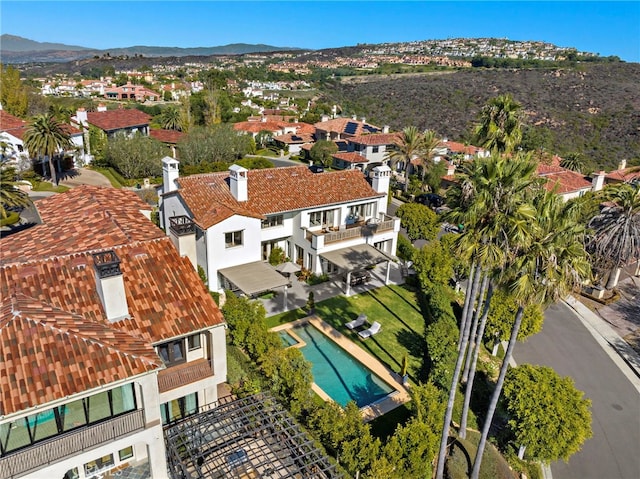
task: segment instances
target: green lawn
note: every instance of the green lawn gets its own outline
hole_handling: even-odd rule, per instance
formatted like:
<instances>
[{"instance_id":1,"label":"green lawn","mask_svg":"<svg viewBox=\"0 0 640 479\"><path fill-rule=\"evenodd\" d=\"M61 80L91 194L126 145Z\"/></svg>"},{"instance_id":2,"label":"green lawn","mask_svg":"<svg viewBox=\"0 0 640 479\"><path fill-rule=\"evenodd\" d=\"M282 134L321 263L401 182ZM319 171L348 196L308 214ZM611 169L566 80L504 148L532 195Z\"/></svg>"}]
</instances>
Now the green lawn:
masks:
<instances>
[{"instance_id":1,"label":"green lawn","mask_svg":"<svg viewBox=\"0 0 640 479\"><path fill-rule=\"evenodd\" d=\"M45 181L39 182L32 182L33 184L32 191L43 191L61 193L70 189L64 185L60 185L54 186L51 182Z\"/></svg>"},{"instance_id":2,"label":"green lawn","mask_svg":"<svg viewBox=\"0 0 640 479\"><path fill-rule=\"evenodd\" d=\"M409 360L409 375L411 380L417 381L419 372L422 365L425 348L424 339L424 319L417 303L416 292L408 286L391 285L349 297L339 296L316 303L316 313L324 320L373 355L392 371L400 372L402 359L406 353ZM377 320L382 326L381 332L366 340L361 340L356 333L344 327L345 323L357 317L361 313L366 313L370 324ZM272 327L304 317L306 313L299 309L267 318L267 326Z\"/></svg>"}]
</instances>

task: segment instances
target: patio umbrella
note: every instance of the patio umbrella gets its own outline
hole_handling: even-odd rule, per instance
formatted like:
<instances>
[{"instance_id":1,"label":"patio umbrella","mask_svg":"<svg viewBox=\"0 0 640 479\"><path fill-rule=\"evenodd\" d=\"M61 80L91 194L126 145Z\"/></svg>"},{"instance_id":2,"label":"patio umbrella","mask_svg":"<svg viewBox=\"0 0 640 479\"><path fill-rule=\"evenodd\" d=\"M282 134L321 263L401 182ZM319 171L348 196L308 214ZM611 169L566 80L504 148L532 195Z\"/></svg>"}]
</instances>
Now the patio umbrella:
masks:
<instances>
[{"instance_id":1,"label":"patio umbrella","mask_svg":"<svg viewBox=\"0 0 640 479\"><path fill-rule=\"evenodd\" d=\"M294 273L301 270L301 268L299 265L289 261L284 263L283 263L275 267L276 270L280 272L288 275L292 273Z\"/></svg>"}]
</instances>

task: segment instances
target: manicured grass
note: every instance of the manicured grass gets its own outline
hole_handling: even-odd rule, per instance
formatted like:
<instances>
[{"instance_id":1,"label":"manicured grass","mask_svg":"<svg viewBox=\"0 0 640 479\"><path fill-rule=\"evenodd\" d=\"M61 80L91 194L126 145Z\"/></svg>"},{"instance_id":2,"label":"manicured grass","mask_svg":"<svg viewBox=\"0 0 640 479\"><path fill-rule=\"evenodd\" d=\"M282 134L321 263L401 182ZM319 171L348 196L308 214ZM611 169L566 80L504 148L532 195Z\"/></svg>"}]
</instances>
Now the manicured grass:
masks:
<instances>
[{"instance_id":1,"label":"manicured grass","mask_svg":"<svg viewBox=\"0 0 640 479\"><path fill-rule=\"evenodd\" d=\"M50 182L44 181L39 182L34 182L33 184L32 191L43 191L61 193L70 189L65 186L61 185L55 186Z\"/></svg>"},{"instance_id":2,"label":"manicured grass","mask_svg":"<svg viewBox=\"0 0 640 479\"><path fill-rule=\"evenodd\" d=\"M473 462L477 451L477 444L480 437L479 433L468 431L466 440L456 439L450 447L450 454L445 465L446 471L446 476L451 479L466 479L473 466ZM492 444L488 443L484 453L479 477L482 479L512 479L516 477L506 461L499 453Z\"/></svg>"},{"instance_id":3,"label":"manicured grass","mask_svg":"<svg viewBox=\"0 0 640 479\"><path fill-rule=\"evenodd\" d=\"M115 188L121 188L125 185L118 179L111 168L107 168L92 166L91 169L102 174L110 181L111 185Z\"/></svg>"},{"instance_id":4,"label":"manicured grass","mask_svg":"<svg viewBox=\"0 0 640 479\"><path fill-rule=\"evenodd\" d=\"M392 371L400 372L402 359L407 354L409 365L409 378L414 381L418 380L425 350L424 333L425 326L423 316L417 303L416 292L408 287L392 285L349 297L339 296L316 303L316 314L339 331L370 353ZM369 324L377 321L382 325L381 332L366 340L361 340L355 331L348 330L343 325L356 317L361 313L367 314ZM271 327L305 317L307 313L299 309L267 318L267 326Z\"/></svg>"}]
</instances>

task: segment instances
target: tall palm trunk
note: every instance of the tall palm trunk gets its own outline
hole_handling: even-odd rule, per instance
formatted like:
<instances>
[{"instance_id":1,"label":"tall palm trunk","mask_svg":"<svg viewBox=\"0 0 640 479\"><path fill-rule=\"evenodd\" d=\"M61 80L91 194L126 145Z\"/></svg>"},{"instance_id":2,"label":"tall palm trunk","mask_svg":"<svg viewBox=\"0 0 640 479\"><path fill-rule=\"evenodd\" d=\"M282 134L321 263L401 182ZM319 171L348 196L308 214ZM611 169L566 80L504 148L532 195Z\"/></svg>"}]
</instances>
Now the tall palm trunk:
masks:
<instances>
[{"instance_id":1,"label":"tall palm trunk","mask_svg":"<svg viewBox=\"0 0 640 479\"><path fill-rule=\"evenodd\" d=\"M474 270L473 279L469 276L469 283L471 283L470 289L468 289L465 298L465 306L463 309L460 326L460 332L461 332L458 343L458 351L461 351L462 335L462 331L466 329L468 330L468 326L471 322L470 319L474 310L475 299L482 274L480 267L477 264Z\"/></svg>"},{"instance_id":2,"label":"tall palm trunk","mask_svg":"<svg viewBox=\"0 0 640 479\"><path fill-rule=\"evenodd\" d=\"M470 269L469 276L467 280L467 288L465 292L465 299L461 316L460 330L464 329L464 326L469 307L470 297L470 289L472 284L475 277L476 263L473 261ZM460 348L460 343L462 338L459 336L458 347L458 351Z\"/></svg>"},{"instance_id":3,"label":"tall palm trunk","mask_svg":"<svg viewBox=\"0 0 640 479\"><path fill-rule=\"evenodd\" d=\"M490 308L491 299L493 294L493 286L490 282L484 306L483 314L478 327L477 335L473 351L473 356L466 385L465 394L461 418L460 430L459 434L462 439L466 438L466 431L472 391L475 375L478 357L481 346L487 319Z\"/></svg>"},{"instance_id":4,"label":"tall palm trunk","mask_svg":"<svg viewBox=\"0 0 640 479\"><path fill-rule=\"evenodd\" d=\"M48 161L50 170L50 175L52 184L55 186L57 185L57 173L53 159L53 155L49 155Z\"/></svg>"},{"instance_id":5,"label":"tall palm trunk","mask_svg":"<svg viewBox=\"0 0 640 479\"><path fill-rule=\"evenodd\" d=\"M460 333L462 340L456 363L449 393L448 401L444 419L437 465L436 479L443 479L445 456L446 458L447 443L449 435L449 429L452 417L458 383L464 360L469 337L470 321L467 321L464 328ZM479 277L479 268L475 275Z\"/></svg>"},{"instance_id":6,"label":"tall palm trunk","mask_svg":"<svg viewBox=\"0 0 640 479\"><path fill-rule=\"evenodd\" d=\"M507 349L500 371L497 383L491 398L487 413L483 427L481 436L476 455L472 472L470 479L478 479L483 455L487 440L489 431L495 411L503 386L505 377L507 372L521 324L524 310L523 306L519 306L511 332Z\"/></svg>"},{"instance_id":7,"label":"tall palm trunk","mask_svg":"<svg viewBox=\"0 0 640 479\"><path fill-rule=\"evenodd\" d=\"M477 342L476 337L479 317L483 309L483 300L486 292L489 276L486 272L483 272L483 277L478 296L478 303L474 313L470 331L470 343L467 349L467 355L461 381L462 383L466 383L468 379L470 365L472 361L473 351Z\"/></svg>"}]
</instances>

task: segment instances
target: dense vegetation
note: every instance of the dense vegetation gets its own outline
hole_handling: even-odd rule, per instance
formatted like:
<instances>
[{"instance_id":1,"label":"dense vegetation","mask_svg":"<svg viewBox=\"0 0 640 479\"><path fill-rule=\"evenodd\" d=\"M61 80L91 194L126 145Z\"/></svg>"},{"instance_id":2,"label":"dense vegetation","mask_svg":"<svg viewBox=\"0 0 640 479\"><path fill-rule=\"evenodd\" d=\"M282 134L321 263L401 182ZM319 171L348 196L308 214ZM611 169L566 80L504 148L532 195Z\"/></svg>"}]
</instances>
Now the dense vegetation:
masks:
<instances>
[{"instance_id":1,"label":"dense vegetation","mask_svg":"<svg viewBox=\"0 0 640 479\"><path fill-rule=\"evenodd\" d=\"M468 69L445 73L402 76L357 77L353 80L334 81L325 85L323 101L338 103L344 111L364 116L373 124L387 124L397 131L408 125L436 130L440 134L456 140L471 141L473 125L482 107L488 99L500 94L511 93L514 99L524 106L523 149L541 149L561 155L577 152L584 154L588 170L615 168L621 158L640 162L640 64L612 63L593 64L582 64L572 69Z\"/></svg>"}]
</instances>

